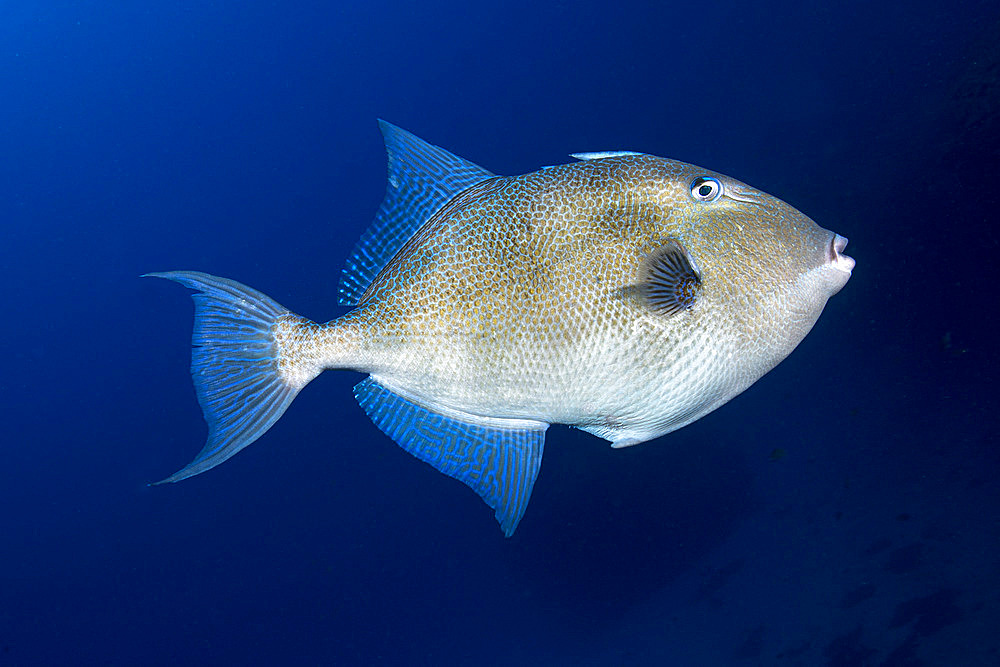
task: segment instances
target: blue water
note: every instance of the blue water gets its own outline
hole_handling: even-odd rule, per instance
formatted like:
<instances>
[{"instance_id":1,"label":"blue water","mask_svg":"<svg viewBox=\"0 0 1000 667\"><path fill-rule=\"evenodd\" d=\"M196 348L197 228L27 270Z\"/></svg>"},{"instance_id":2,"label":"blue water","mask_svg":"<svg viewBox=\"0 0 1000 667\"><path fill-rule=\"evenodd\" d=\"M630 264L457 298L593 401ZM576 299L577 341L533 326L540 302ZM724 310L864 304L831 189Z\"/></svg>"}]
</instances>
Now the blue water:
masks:
<instances>
[{"instance_id":1,"label":"blue water","mask_svg":"<svg viewBox=\"0 0 1000 667\"><path fill-rule=\"evenodd\" d=\"M996 334L1000 129L1000 11L995 2L833 3L250 2L6 2L0 9L0 230L3 436L0 495L0 664L771 665L1000 665L1000 464ZM339 269L382 199L385 165L378 116L503 175L566 161L568 152L634 149L705 165L776 195L849 239L855 274L792 356L740 398L691 426L645 446L616 451L582 432L550 428L541 474L523 522L508 541L473 492L408 455L372 426L350 395L359 373L327 373L312 383L264 439L209 473L173 485L147 487L185 465L201 448L206 433L188 373L192 301L177 286L137 277L150 270L197 269L242 281L320 322L335 316Z\"/></svg>"}]
</instances>

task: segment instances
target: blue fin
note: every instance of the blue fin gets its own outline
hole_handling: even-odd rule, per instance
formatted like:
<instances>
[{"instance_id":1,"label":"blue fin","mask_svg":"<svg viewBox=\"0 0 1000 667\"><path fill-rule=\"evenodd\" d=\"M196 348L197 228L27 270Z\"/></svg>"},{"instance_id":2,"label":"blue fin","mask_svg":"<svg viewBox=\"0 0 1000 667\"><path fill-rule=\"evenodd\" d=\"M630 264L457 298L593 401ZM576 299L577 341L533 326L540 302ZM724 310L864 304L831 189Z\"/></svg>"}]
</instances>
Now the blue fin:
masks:
<instances>
[{"instance_id":1,"label":"blue fin","mask_svg":"<svg viewBox=\"0 0 1000 667\"><path fill-rule=\"evenodd\" d=\"M597 152L583 152L570 154L570 156L579 160L591 160L602 159L611 157L632 156L647 155L643 153L632 151L601 151Z\"/></svg>"},{"instance_id":2,"label":"blue fin","mask_svg":"<svg viewBox=\"0 0 1000 667\"><path fill-rule=\"evenodd\" d=\"M545 430L549 424L525 420L483 419L483 423L475 423L429 410L392 392L370 377L357 385L354 391L359 403L377 426L407 451L442 472L468 485L491 507L506 537L512 535L525 511L542 459ZM462 415L470 419L477 419L471 415Z\"/></svg>"},{"instance_id":3,"label":"blue fin","mask_svg":"<svg viewBox=\"0 0 1000 667\"><path fill-rule=\"evenodd\" d=\"M494 176L491 172L428 143L389 123L379 120L379 126L383 134L388 158L388 175L385 195L374 220L357 243L342 272L339 301L341 305L354 306L380 271L413 234L442 206L456 194L477 183Z\"/></svg>"},{"instance_id":4,"label":"blue fin","mask_svg":"<svg viewBox=\"0 0 1000 667\"><path fill-rule=\"evenodd\" d=\"M157 484L179 481L215 467L263 435L283 413L305 383L292 386L284 382L278 370L277 346L271 331L279 318L290 312L264 294L231 280L193 271L173 271L144 275L172 280L199 292L192 295L195 303L195 314L191 371L198 399L209 427L206 445L190 464Z\"/></svg>"}]
</instances>

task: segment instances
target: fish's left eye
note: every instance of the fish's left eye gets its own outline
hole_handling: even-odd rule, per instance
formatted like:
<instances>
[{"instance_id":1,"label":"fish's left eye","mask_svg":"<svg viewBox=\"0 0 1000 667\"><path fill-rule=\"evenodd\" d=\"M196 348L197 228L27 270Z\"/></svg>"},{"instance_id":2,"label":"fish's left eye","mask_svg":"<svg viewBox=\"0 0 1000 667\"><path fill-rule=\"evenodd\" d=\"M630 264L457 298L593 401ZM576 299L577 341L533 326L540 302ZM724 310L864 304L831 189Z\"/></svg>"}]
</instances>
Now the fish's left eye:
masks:
<instances>
[{"instance_id":1,"label":"fish's left eye","mask_svg":"<svg viewBox=\"0 0 1000 667\"><path fill-rule=\"evenodd\" d=\"M707 202L715 200L721 194L722 190L721 184L717 179L709 177L698 177L692 182L690 191L693 198L699 201L703 201Z\"/></svg>"}]
</instances>

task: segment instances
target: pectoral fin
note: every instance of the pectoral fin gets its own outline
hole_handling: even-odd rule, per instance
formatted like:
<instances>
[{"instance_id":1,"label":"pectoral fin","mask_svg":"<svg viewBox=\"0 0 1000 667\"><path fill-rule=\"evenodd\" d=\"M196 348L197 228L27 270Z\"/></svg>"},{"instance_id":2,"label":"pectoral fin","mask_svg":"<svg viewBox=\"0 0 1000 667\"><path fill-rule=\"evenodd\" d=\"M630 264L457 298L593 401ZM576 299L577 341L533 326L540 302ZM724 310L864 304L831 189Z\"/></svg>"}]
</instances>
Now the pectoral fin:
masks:
<instances>
[{"instance_id":1,"label":"pectoral fin","mask_svg":"<svg viewBox=\"0 0 1000 667\"><path fill-rule=\"evenodd\" d=\"M647 256L640 268L637 289L637 296L648 308L659 315L670 316L690 308L696 303L701 285L701 276L689 254L681 243L674 240L670 240Z\"/></svg>"}]
</instances>

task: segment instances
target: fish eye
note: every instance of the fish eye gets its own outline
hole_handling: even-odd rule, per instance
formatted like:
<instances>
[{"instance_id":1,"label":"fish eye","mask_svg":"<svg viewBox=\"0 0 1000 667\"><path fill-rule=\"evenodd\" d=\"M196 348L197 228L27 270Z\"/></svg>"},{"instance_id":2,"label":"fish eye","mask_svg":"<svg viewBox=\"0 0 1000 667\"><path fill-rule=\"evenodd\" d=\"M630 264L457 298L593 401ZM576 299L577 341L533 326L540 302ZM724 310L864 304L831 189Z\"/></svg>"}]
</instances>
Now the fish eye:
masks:
<instances>
[{"instance_id":1,"label":"fish eye","mask_svg":"<svg viewBox=\"0 0 1000 667\"><path fill-rule=\"evenodd\" d=\"M692 197L699 201L703 201L707 202L715 200L721 194L722 190L721 184L717 179L709 177L698 177L691 183L691 193Z\"/></svg>"}]
</instances>

